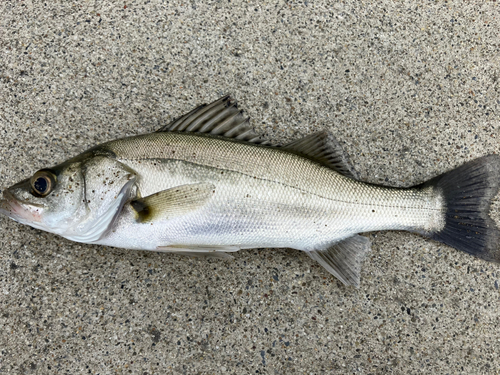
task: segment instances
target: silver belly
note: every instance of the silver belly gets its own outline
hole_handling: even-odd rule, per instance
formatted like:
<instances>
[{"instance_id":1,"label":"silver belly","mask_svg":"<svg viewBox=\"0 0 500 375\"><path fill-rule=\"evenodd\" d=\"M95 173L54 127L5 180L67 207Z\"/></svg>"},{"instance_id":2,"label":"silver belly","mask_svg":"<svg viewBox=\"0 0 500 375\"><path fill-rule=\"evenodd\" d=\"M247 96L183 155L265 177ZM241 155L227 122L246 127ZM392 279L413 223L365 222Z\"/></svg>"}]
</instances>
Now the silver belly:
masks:
<instances>
[{"instance_id":1,"label":"silver belly","mask_svg":"<svg viewBox=\"0 0 500 375\"><path fill-rule=\"evenodd\" d=\"M326 248L332 244L357 233L386 229L422 230L431 225L441 225L433 222L433 218L441 216L439 197L429 191L387 189L350 180L331 172L331 183L326 186L323 194L269 180L264 180L236 172L226 171L178 161L169 163L128 162L130 167L141 171L139 185L140 194L144 196L176 186L203 181L216 185L216 192L207 204L198 210L164 221L149 223L139 223L132 208L127 204L109 232L96 243L123 248L154 250L161 246L181 246L185 248L201 246L248 248L263 247L286 247L307 251Z\"/></svg>"}]
</instances>

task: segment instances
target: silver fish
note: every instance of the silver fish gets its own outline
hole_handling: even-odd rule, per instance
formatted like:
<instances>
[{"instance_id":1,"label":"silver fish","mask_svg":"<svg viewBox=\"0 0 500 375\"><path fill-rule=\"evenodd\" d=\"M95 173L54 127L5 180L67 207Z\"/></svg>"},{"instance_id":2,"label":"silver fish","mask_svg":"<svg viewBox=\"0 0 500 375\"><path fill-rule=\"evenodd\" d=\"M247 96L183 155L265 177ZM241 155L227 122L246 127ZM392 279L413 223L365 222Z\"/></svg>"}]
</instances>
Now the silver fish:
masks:
<instances>
[{"instance_id":1,"label":"silver fish","mask_svg":"<svg viewBox=\"0 0 500 375\"><path fill-rule=\"evenodd\" d=\"M4 199L0 201L0 212L21 223L79 242L126 248L223 257L241 249L269 247L274 248L285 247L304 251L345 284L359 287L361 264L370 248L370 241L359 233L383 230L405 230L419 233L489 261L500 261L499 241L500 232L488 214L491 199L498 193L500 178L500 155L490 155L477 159L421 185L406 189L384 187L361 182L338 143L329 132L319 132L281 147L273 147L255 133L231 97L224 97L208 105L202 105L154 133L125 138L101 144L54 167L37 171L32 177L4 190Z\"/></svg>"}]
</instances>

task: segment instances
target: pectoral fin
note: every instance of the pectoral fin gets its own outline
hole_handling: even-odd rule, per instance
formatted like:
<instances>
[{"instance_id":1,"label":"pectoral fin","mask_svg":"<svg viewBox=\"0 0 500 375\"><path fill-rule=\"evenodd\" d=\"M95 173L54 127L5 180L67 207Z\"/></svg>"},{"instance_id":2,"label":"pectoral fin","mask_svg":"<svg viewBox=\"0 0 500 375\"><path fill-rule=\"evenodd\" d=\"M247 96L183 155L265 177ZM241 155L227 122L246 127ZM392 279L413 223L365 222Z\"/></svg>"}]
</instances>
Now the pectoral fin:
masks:
<instances>
[{"instance_id":1,"label":"pectoral fin","mask_svg":"<svg viewBox=\"0 0 500 375\"><path fill-rule=\"evenodd\" d=\"M345 285L359 287L361 267L364 259L370 249L370 242L368 238L358 235L354 236L337 243L327 249L307 252L310 257L319 263L329 272L336 277Z\"/></svg>"},{"instance_id":2,"label":"pectoral fin","mask_svg":"<svg viewBox=\"0 0 500 375\"><path fill-rule=\"evenodd\" d=\"M184 215L198 209L206 204L214 192L215 186L209 183L198 183L194 184L184 185L161 191L143 198L133 200L130 203L137 214L137 220L142 223L149 222L156 220L167 220L177 216Z\"/></svg>"}]
</instances>

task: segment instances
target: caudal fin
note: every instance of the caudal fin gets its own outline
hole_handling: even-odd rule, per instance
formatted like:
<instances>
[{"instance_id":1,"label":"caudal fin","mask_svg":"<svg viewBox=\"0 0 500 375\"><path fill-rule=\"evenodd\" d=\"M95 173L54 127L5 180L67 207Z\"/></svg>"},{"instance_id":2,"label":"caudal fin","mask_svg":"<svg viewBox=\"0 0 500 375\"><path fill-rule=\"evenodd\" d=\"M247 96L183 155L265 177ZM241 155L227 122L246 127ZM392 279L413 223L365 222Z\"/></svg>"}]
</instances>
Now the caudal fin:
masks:
<instances>
[{"instance_id":1,"label":"caudal fin","mask_svg":"<svg viewBox=\"0 0 500 375\"><path fill-rule=\"evenodd\" d=\"M491 200L499 193L500 177L500 155L489 155L469 162L449 172L439 176L424 184L424 187L433 186L443 197L446 210L445 215L445 226L439 232L425 233L426 236L488 261L500 262L500 231L489 215Z\"/></svg>"}]
</instances>

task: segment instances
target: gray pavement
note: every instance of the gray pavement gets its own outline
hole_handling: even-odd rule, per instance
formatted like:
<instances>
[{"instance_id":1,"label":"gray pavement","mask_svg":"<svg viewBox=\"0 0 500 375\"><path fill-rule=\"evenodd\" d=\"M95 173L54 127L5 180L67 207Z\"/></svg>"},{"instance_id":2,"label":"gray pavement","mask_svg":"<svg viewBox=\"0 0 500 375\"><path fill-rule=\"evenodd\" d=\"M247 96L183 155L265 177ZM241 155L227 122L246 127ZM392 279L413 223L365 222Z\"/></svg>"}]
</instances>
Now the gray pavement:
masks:
<instances>
[{"instance_id":1,"label":"gray pavement","mask_svg":"<svg viewBox=\"0 0 500 375\"><path fill-rule=\"evenodd\" d=\"M500 152L500 10L498 2L469 2L315 1L293 2L99 1L63 2L33 0L22 2L3 2L0 6L0 190L30 175L37 170L60 162L95 144L125 136L153 131L196 105L230 92L253 119L254 128L283 143L324 128L332 130L347 150L364 181L409 187L479 156ZM203 260L170 255L78 244L1 218L0 223L0 374L256 374L420 374L487 374L500 372L500 268L414 234L399 232L367 233L374 245L363 269L360 289L346 288L304 254L291 250L262 249L237 252L233 261ZM499 221L500 204L497 198L492 213Z\"/></svg>"}]
</instances>

